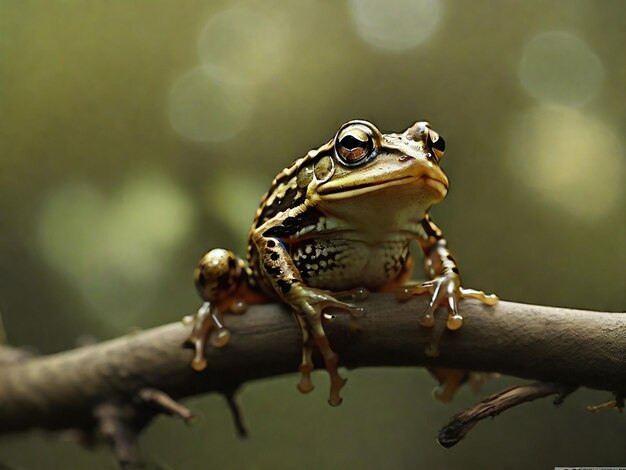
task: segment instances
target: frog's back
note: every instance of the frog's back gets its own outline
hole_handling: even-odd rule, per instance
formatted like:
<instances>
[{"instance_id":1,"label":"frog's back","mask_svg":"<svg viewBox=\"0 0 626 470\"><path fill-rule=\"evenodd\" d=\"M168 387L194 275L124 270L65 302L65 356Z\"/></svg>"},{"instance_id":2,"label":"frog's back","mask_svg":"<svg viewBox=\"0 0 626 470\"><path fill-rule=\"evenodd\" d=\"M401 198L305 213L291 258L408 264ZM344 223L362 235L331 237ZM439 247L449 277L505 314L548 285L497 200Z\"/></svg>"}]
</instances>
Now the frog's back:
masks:
<instances>
[{"instance_id":1,"label":"frog's back","mask_svg":"<svg viewBox=\"0 0 626 470\"><path fill-rule=\"evenodd\" d=\"M312 151L303 157L298 159L278 174L274 179L269 189L263 196L248 234L247 251L247 259L251 284L267 294L274 296L274 290L261 265L261 260L253 239L254 235L262 226L283 213L304 203L306 195L306 189L298 186L298 174L302 167L317 155L317 151Z\"/></svg>"}]
</instances>

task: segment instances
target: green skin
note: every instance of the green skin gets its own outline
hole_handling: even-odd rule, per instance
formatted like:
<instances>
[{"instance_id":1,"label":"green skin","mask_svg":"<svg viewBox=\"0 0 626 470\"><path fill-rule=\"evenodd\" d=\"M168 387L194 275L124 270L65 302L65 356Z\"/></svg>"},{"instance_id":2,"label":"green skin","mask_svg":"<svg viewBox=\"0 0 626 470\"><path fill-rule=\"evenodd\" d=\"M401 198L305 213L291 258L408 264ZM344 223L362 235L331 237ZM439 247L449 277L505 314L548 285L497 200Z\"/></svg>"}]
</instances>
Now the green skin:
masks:
<instances>
[{"instance_id":1,"label":"green skin","mask_svg":"<svg viewBox=\"0 0 626 470\"><path fill-rule=\"evenodd\" d=\"M303 338L300 390L305 393L314 389L309 375L314 366L311 357L314 345L319 349L331 378L330 405L341 403L340 391L346 381L337 373L338 358L331 348L323 328L323 311L331 307L358 317L362 310L340 299L361 297L365 289L373 291L397 291L400 299L406 300L413 295L428 293L432 299L420 322L423 326L433 326L435 309L444 305L448 310L448 329L460 329L463 320L458 310L459 298L472 297L493 306L498 299L478 291L461 288L458 269L440 229L428 217L428 209L446 196L449 182L439 165L444 149L443 139L424 122L417 122L401 134L383 134L368 121L352 121L343 125L331 141L300 159L277 175L262 201L249 234L247 263L226 250L213 250L203 257L196 271L196 284L205 304L197 316L190 340L196 347L195 369L202 369L206 364L204 357L205 343L212 330L217 330L217 345L225 344L228 334L221 324L221 317L225 311L233 311L237 300L253 303L281 300L294 310ZM424 253L424 266L430 281L407 286L413 264L409 251L410 240L417 240ZM446 374L440 369L436 373L440 381L449 385L444 397L449 397L466 376L465 371ZM437 337L426 352L437 355Z\"/></svg>"}]
</instances>

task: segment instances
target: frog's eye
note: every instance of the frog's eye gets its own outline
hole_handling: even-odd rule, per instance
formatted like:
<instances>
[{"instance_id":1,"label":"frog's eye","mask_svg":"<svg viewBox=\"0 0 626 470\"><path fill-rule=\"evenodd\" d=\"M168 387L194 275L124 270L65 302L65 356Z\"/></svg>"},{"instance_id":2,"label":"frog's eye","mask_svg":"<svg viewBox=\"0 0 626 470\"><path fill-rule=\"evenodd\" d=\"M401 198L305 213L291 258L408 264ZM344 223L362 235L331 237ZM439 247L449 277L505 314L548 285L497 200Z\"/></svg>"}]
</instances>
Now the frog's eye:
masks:
<instances>
[{"instance_id":1,"label":"frog's eye","mask_svg":"<svg viewBox=\"0 0 626 470\"><path fill-rule=\"evenodd\" d=\"M365 125L358 124L346 127L339 132L335 140L335 150L340 160L347 166L354 166L364 163L375 154L375 145L373 131Z\"/></svg>"},{"instance_id":2,"label":"frog's eye","mask_svg":"<svg viewBox=\"0 0 626 470\"><path fill-rule=\"evenodd\" d=\"M443 157L445 149L445 140L441 136L431 129L428 130L427 145L428 148L438 161Z\"/></svg>"}]
</instances>

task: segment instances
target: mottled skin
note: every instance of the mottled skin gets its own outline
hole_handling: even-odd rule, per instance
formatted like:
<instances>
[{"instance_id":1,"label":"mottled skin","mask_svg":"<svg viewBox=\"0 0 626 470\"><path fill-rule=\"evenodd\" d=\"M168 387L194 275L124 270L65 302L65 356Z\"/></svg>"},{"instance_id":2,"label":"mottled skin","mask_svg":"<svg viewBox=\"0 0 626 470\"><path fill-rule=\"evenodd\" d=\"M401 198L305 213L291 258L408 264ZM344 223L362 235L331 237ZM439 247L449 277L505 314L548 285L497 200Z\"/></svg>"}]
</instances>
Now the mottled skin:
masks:
<instances>
[{"instance_id":1,"label":"mottled skin","mask_svg":"<svg viewBox=\"0 0 626 470\"><path fill-rule=\"evenodd\" d=\"M498 300L481 292L461 288L458 268L439 229L428 216L429 208L443 199L448 191L448 180L439 165L444 149L443 139L425 122L418 122L400 134L383 134L368 121L352 121L343 125L332 140L298 160L278 175L262 201L249 233L247 262L224 250L212 250L203 257L195 273L195 280L205 303L197 315L190 341L196 346L196 356L192 365L199 370L206 366L204 355L206 338L212 335L213 345L222 346L228 339L228 333L220 323L223 312L242 312L246 303L260 303L280 299L293 309L303 335L302 377L298 387L304 393L313 389L309 374L313 367L311 356L314 345L320 350L331 378L330 404L336 405L341 402L339 392L346 381L337 374L337 357L330 346L323 329L324 309L343 310L356 317L361 313L360 309L340 299L359 297L365 291L398 291L402 300L415 294L430 293L431 303L419 322L426 327L434 324L434 312L441 304L448 308L448 329L458 329L463 324L458 309L458 299L471 296L491 305ZM413 264L409 251L409 243L416 239L424 253L424 265L430 281L407 286ZM437 370L436 376L449 386L441 398L449 398L464 376L465 372ZM428 352L437 354L435 341Z\"/></svg>"}]
</instances>

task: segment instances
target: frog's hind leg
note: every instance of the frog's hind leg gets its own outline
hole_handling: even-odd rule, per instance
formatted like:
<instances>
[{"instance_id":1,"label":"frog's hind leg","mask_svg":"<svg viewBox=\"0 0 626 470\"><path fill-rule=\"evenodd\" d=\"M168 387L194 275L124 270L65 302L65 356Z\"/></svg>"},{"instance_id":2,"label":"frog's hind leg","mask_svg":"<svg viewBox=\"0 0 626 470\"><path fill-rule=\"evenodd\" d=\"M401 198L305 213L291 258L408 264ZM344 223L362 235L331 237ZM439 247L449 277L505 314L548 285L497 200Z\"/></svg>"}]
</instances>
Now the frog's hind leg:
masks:
<instances>
[{"instance_id":1,"label":"frog's hind leg","mask_svg":"<svg viewBox=\"0 0 626 470\"><path fill-rule=\"evenodd\" d=\"M194 273L194 279L198 290L204 302L192 320L193 328L188 341L194 348L195 352L192 367L197 370L202 370L208 366L205 356L207 340L215 347L224 347L230 339L230 333L223 323L223 316L225 312L236 313L244 313L247 308L246 300L251 298L247 281L248 276L246 263L229 251L221 249L214 249L204 255L201 259Z\"/></svg>"}]
</instances>

